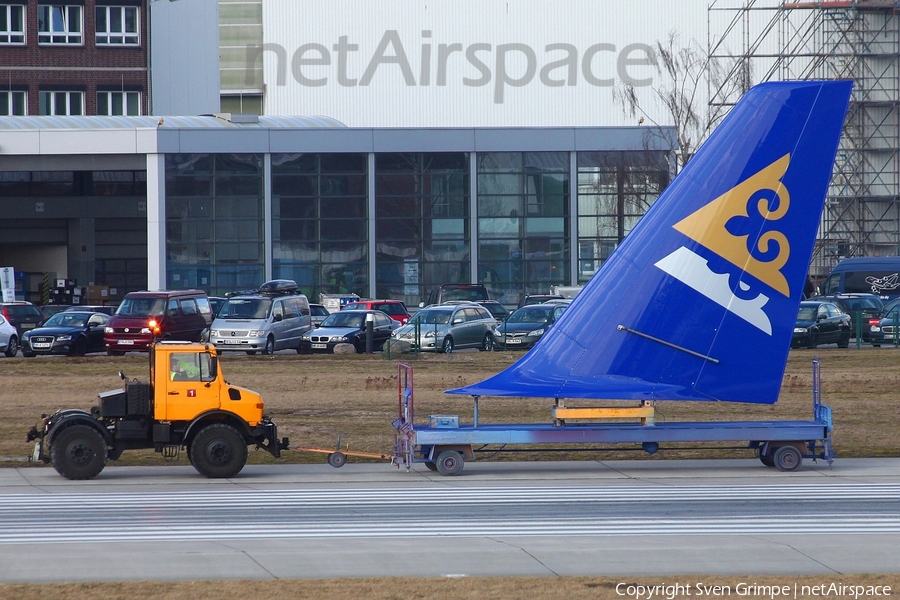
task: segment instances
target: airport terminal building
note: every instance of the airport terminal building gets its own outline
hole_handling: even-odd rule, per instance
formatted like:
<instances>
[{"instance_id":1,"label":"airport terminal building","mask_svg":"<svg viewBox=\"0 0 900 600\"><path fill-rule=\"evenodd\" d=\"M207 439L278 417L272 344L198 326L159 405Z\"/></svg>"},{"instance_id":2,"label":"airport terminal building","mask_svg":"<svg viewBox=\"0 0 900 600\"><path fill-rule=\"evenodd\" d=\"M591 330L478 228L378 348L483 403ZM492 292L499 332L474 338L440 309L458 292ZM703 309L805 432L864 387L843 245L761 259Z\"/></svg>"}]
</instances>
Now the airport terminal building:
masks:
<instances>
[{"instance_id":1,"label":"airport terminal building","mask_svg":"<svg viewBox=\"0 0 900 600\"><path fill-rule=\"evenodd\" d=\"M440 128L349 128L330 118L222 114L191 117L72 117L46 116L0 117L0 264L35 277L23 279L19 297L41 303L47 279L62 278L109 287L113 300L134 289L201 288L212 294L251 288L270 278L292 279L313 299L320 293L355 293L363 297L392 297L414 305L442 282L482 282L504 303L515 304L524 293L547 292L550 286L585 283L672 178L672 129L652 127Z\"/></svg>"}]
</instances>

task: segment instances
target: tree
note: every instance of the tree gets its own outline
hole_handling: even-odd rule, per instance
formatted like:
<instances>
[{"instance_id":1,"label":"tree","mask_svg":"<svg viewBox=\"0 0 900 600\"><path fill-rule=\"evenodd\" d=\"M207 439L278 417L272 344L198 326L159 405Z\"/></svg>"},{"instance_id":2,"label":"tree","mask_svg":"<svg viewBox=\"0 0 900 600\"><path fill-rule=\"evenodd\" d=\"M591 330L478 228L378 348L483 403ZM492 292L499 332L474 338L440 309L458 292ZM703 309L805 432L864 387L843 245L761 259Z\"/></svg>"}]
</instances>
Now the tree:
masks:
<instances>
[{"instance_id":1,"label":"tree","mask_svg":"<svg viewBox=\"0 0 900 600\"><path fill-rule=\"evenodd\" d=\"M731 57L727 59L711 58L694 39L685 47L680 46L677 32L672 31L666 40L658 40L653 48L658 79L651 91L661 103L675 130L675 139L666 140L677 148L675 172L679 172L711 132L724 117L739 97L749 89L751 81L749 63L742 57ZM625 115L631 117L641 115L641 122L647 119L659 127L641 104L641 100L633 84L618 81L613 89L613 98L622 108ZM658 129L660 136L669 137L662 130Z\"/></svg>"}]
</instances>

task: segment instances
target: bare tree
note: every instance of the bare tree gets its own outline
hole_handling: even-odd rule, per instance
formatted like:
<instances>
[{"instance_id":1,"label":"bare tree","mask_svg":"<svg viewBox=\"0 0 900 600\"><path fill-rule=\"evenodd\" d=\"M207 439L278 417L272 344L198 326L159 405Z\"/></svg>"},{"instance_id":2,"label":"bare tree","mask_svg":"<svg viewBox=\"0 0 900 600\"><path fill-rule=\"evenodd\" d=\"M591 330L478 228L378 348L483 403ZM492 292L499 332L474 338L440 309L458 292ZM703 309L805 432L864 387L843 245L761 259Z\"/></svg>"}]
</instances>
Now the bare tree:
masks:
<instances>
[{"instance_id":1,"label":"bare tree","mask_svg":"<svg viewBox=\"0 0 900 600\"><path fill-rule=\"evenodd\" d=\"M655 95L661 102L674 126L676 139L666 140L677 147L676 174L682 168L710 133L728 112L733 104L750 86L749 63L740 57L732 57L726 61L709 57L705 50L694 40L684 47L680 45L677 32L672 31L666 40L657 41L654 48L657 83L652 88ZM626 117L641 116L641 123L645 118L657 125L643 107L633 84L618 81L613 90L613 100L620 104ZM669 137L659 129L659 135Z\"/></svg>"}]
</instances>

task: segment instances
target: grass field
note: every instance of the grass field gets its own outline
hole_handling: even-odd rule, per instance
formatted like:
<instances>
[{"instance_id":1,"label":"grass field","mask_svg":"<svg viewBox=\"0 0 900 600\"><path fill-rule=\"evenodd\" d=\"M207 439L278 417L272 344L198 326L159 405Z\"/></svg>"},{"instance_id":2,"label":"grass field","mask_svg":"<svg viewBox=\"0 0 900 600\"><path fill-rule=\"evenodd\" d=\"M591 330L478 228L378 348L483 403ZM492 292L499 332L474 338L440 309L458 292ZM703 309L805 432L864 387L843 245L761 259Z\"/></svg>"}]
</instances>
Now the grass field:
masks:
<instances>
[{"instance_id":1,"label":"grass field","mask_svg":"<svg viewBox=\"0 0 900 600\"><path fill-rule=\"evenodd\" d=\"M394 440L390 423L397 411L397 360L386 361L381 355L298 356L285 354L268 357L226 354L220 363L228 381L260 392L282 435L290 436L292 445L333 447L339 434L352 450L389 453ZM821 362L823 401L833 407L835 427L834 442L838 457L900 457L900 440L896 434L897 390L900 386L900 349L886 348L795 350L790 354L779 402L770 406L660 402L657 418L673 420L806 419L811 417L811 360L816 355ZM21 599L103 598L108 600L152 597L164 600L207 600L240 597L327 598L343 596L380 600L406 598L431 599L556 598L564 600L618 598L614 587L622 581L603 577L546 578L378 579L303 581L134 582L84 584L0 585L0 598ZM39 414L70 407L90 409L100 392L122 386L116 372L123 370L129 378L147 379L147 356L138 354L119 357L0 359L0 465L23 467L32 447L24 442L26 431L39 420ZM400 357L414 367L416 415L424 419L429 414L460 414L463 420L471 420L471 403L465 398L444 395L442 390L478 381L503 369L522 355L510 352L462 353ZM631 579L631 583L646 585L698 582L730 586L733 597L740 582L782 586L831 584L892 586L894 592L900 588L900 575L835 575L827 577L690 576ZM482 399L479 415L483 422L548 422L551 402L546 399ZM646 455L642 452L616 453L529 454L527 460L642 457L651 460L692 457L753 456L748 450L712 450L701 453L687 450ZM323 462L322 454L288 452L278 461L264 452L251 452L251 462ZM163 464L163 457L151 451L124 453L121 464ZM500 455L493 460L522 460L522 455ZM771 594L744 594L742 598L770 598Z\"/></svg>"},{"instance_id":2,"label":"grass field","mask_svg":"<svg viewBox=\"0 0 900 600\"><path fill-rule=\"evenodd\" d=\"M291 445L333 448L339 435L351 450L388 454L394 445L391 424L397 413L397 360L386 360L380 355L298 355L250 356L227 352L220 362L228 382L260 392L265 402L266 410L278 425L280 436L290 436ZM900 350L892 347L794 350L790 354L779 401L773 405L710 403L658 402L657 420L811 419L811 361L816 355L821 363L823 401L834 409L834 446L838 457L869 457L900 456L900 442L893 419L900 382ZM123 357L92 356L81 358L7 358L0 360L0 465L21 466L31 451L24 434L44 414L63 408L91 408L99 392L122 387L116 372L122 369L129 378L148 379L147 355L133 354ZM468 398L443 394L446 389L482 380L509 365L522 354L509 352L461 352L452 354L400 357L413 366L417 418L426 420L429 414L459 414L462 420L471 422L471 403ZM546 399L484 398L479 405L481 422L549 422L552 401ZM641 452L591 454L591 458L664 458L752 456L748 450L680 451L647 455ZM163 458L150 450L123 453L120 464L163 464ZM323 462L322 454L286 452L281 462ZM529 453L528 460L580 458L584 453L565 454ZM251 452L251 462L278 462L264 452ZM494 460L521 460L523 456L498 454Z\"/></svg>"}]
</instances>

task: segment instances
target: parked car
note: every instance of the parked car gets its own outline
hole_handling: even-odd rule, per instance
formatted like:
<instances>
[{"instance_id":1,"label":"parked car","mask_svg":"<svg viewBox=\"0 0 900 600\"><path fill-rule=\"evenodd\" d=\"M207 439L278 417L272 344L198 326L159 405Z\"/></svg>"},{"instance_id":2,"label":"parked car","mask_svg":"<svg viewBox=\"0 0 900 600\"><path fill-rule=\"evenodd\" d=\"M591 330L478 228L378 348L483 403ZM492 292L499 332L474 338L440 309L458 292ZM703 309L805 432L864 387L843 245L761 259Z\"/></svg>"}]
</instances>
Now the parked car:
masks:
<instances>
[{"instance_id":1,"label":"parked car","mask_svg":"<svg viewBox=\"0 0 900 600\"><path fill-rule=\"evenodd\" d=\"M333 353L335 347L339 344L352 344L358 354L366 351L367 317L371 314L373 323L373 350L380 350L391 336L392 331L399 326L397 322L381 310L343 310L331 314L325 318L320 327L305 333L301 338L298 353Z\"/></svg>"},{"instance_id":2,"label":"parked car","mask_svg":"<svg viewBox=\"0 0 900 600\"><path fill-rule=\"evenodd\" d=\"M507 317L509 316L510 312L504 305L497 301L493 300L485 300L476 302L487 309L495 319L498 325Z\"/></svg>"},{"instance_id":3,"label":"parked car","mask_svg":"<svg viewBox=\"0 0 900 600\"><path fill-rule=\"evenodd\" d=\"M458 348L474 347L483 350L491 350L493 346L493 329L496 325L496 320L485 307L474 303L457 304L433 306L420 310L402 327L393 332L394 339L417 345L421 351L433 351L449 353ZM415 338L417 326L419 339Z\"/></svg>"},{"instance_id":4,"label":"parked car","mask_svg":"<svg viewBox=\"0 0 900 600\"><path fill-rule=\"evenodd\" d=\"M848 348L852 329L851 317L845 313L833 303L821 301L802 301L800 305L792 339L792 347L801 347L814 348L821 344L835 343L842 348Z\"/></svg>"},{"instance_id":5,"label":"parked car","mask_svg":"<svg viewBox=\"0 0 900 600\"><path fill-rule=\"evenodd\" d=\"M555 304L547 303L524 306L514 311L493 331L493 344L495 349L528 349L538 342L544 334L567 308L566 304Z\"/></svg>"},{"instance_id":6,"label":"parked car","mask_svg":"<svg viewBox=\"0 0 900 600\"><path fill-rule=\"evenodd\" d=\"M166 337L171 340L200 341L202 331L212 323L212 312L206 293L201 290L157 290L129 292L106 325L104 332L104 343L109 355L122 355L128 351L147 351L151 342L157 337Z\"/></svg>"},{"instance_id":7,"label":"parked car","mask_svg":"<svg viewBox=\"0 0 900 600\"><path fill-rule=\"evenodd\" d=\"M882 301L876 294L864 293L846 293L827 296L818 296L810 300L830 302L834 304L845 313L851 316L851 337L856 337L857 331L861 330L862 340L867 342L871 341L871 331L873 326L877 328L884 306Z\"/></svg>"},{"instance_id":8,"label":"parked car","mask_svg":"<svg viewBox=\"0 0 900 600\"><path fill-rule=\"evenodd\" d=\"M873 346L879 346L883 343L891 345L894 341L895 334L900 328L900 298L897 298L884 305L882 312L877 325L870 327L870 341Z\"/></svg>"},{"instance_id":9,"label":"parked car","mask_svg":"<svg viewBox=\"0 0 900 600\"><path fill-rule=\"evenodd\" d=\"M60 312L67 310L71 308L77 308L70 305L60 304L51 304L49 305L42 305L39 307L43 315L45 320Z\"/></svg>"},{"instance_id":10,"label":"parked car","mask_svg":"<svg viewBox=\"0 0 900 600\"><path fill-rule=\"evenodd\" d=\"M418 305L422 307L441 304L448 301L470 301L475 302L490 299L487 289L484 284L457 284L445 283L430 291L427 302L422 302Z\"/></svg>"},{"instance_id":11,"label":"parked car","mask_svg":"<svg viewBox=\"0 0 900 600\"><path fill-rule=\"evenodd\" d=\"M322 304L316 304L312 303L310 306L311 328L319 327L324 319L331 314Z\"/></svg>"},{"instance_id":12,"label":"parked car","mask_svg":"<svg viewBox=\"0 0 900 600\"><path fill-rule=\"evenodd\" d=\"M18 336L17 339L20 340L24 332L37 326L46 319L39 307L25 301L0 303L0 314L16 328Z\"/></svg>"},{"instance_id":13,"label":"parked car","mask_svg":"<svg viewBox=\"0 0 900 600\"><path fill-rule=\"evenodd\" d=\"M349 303L341 307L341 310L380 310L402 325L406 323L411 316L406 306L402 301L396 300L360 300L355 302Z\"/></svg>"},{"instance_id":14,"label":"parked car","mask_svg":"<svg viewBox=\"0 0 900 600\"><path fill-rule=\"evenodd\" d=\"M563 300L566 298L560 294L530 294L525 296L519 304L519 308L530 305L539 304L553 300Z\"/></svg>"},{"instance_id":15,"label":"parked car","mask_svg":"<svg viewBox=\"0 0 900 600\"><path fill-rule=\"evenodd\" d=\"M70 306L64 310L68 311L72 310L82 312L98 312L106 314L110 316L114 315L118 307L110 305L78 305L74 306ZM45 316L48 316L45 312Z\"/></svg>"},{"instance_id":16,"label":"parked car","mask_svg":"<svg viewBox=\"0 0 900 600\"><path fill-rule=\"evenodd\" d=\"M17 329L6 319L0 314L0 350L8 357L13 357L17 354L19 346L19 339Z\"/></svg>"},{"instance_id":17,"label":"parked car","mask_svg":"<svg viewBox=\"0 0 900 600\"><path fill-rule=\"evenodd\" d=\"M279 350L288 349L299 350L301 336L311 329L310 303L305 295L297 293L297 284L291 280L276 280L262 285L256 293L230 296L220 309L210 328L209 341L220 350L244 351L252 355L260 352L267 355Z\"/></svg>"},{"instance_id":18,"label":"parked car","mask_svg":"<svg viewBox=\"0 0 900 600\"><path fill-rule=\"evenodd\" d=\"M104 339L104 328L111 317L105 313L86 311L67 310L56 314L51 317L40 326L23 334L21 345L23 357L33 357L38 354L64 354L74 356L82 356L88 353L105 351Z\"/></svg>"}]
</instances>

